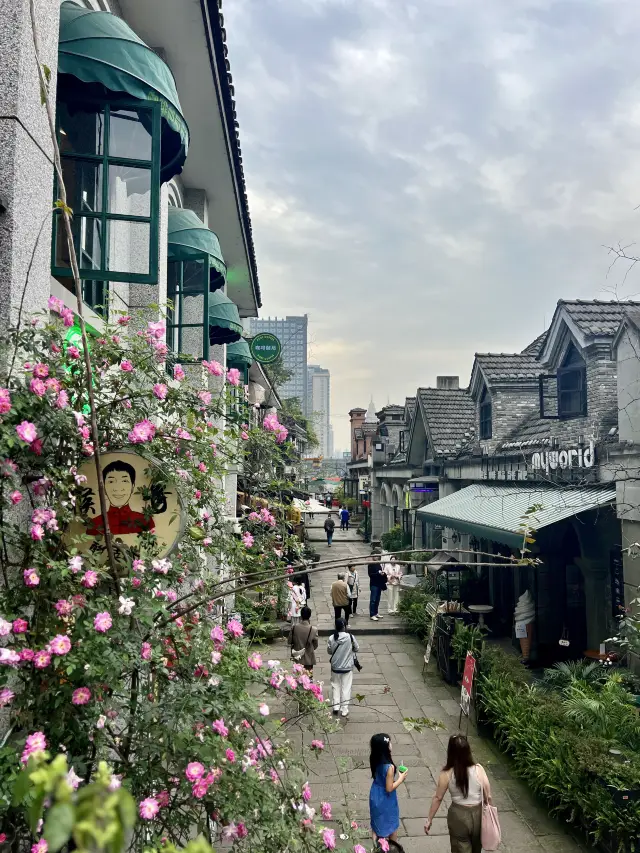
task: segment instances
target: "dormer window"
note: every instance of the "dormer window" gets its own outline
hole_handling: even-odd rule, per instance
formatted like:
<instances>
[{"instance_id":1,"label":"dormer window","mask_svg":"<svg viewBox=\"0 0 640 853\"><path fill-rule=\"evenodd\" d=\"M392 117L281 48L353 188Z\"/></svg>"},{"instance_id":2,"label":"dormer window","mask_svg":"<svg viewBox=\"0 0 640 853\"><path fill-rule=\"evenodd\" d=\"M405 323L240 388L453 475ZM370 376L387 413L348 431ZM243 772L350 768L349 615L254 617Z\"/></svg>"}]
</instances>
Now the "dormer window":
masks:
<instances>
[{"instance_id":1,"label":"dormer window","mask_svg":"<svg viewBox=\"0 0 640 853\"><path fill-rule=\"evenodd\" d=\"M492 405L491 396L485 386L480 400L479 415L479 431L481 440L491 439L492 435Z\"/></svg>"},{"instance_id":2,"label":"dormer window","mask_svg":"<svg viewBox=\"0 0 640 853\"><path fill-rule=\"evenodd\" d=\"M584 360L575 346L571 344L568 349L561 366L557 371L558 417L562 419L581 417L587 415L586 366Z\"/></svg>"}]
</instances>

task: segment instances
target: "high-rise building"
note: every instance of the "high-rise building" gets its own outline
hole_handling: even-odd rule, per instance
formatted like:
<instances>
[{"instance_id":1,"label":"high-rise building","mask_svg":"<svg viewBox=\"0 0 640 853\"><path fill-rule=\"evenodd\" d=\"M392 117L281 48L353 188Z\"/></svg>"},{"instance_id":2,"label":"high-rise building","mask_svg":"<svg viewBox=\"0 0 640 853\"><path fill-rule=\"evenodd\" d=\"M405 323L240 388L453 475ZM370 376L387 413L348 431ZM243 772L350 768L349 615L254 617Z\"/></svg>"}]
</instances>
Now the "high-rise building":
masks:
<instances>
[{"instance_id":1,"label":"high-rise building","mask_svg":"<svg viewBox=\"0 0 640 853\"><path fill-rule=\"evenodd\" d=\"M308 365L308 416L312 420L319 442L319 453L326 458L331 457L332 447L332 440L330 420L330 371L317 365Z\"/></svg>"},{"instance_id":2,"label":"high-rise building","mask_svg":"<svg viewBox=\"0 0 640 853\"><path fill-rule=\"evenodd\" d=\"M308 320L307 314L302 316L287 316L283 318L249 318L249 334L254 335L261 333L270 333L275 335L280 341L282 348L282 360L284 367L292 372L291 378L279 388L279 394L282 399L297 397L302 413L308 412L307 382L307 342Z\"/></svg>"}]
</instances>

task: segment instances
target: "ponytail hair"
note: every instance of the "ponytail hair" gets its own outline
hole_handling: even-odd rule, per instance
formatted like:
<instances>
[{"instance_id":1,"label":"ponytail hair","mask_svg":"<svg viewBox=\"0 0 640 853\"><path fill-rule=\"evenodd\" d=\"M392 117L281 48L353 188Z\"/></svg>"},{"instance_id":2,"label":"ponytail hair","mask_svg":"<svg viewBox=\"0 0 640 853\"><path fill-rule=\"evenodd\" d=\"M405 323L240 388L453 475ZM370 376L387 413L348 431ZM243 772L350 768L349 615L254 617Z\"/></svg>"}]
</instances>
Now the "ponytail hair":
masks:
<instances>
[{"instance_id":1,"label":"ponytail hair","mask_svg":"<svg viewBox=\"0 0 640 853\"><path fill-rule=\"evenodd\" d=\"M340 633L345 631L346 628L344 619L338 617L335 621L335 629L333 635L334 639L337 640Z\"/></svg>"}]
</instances>

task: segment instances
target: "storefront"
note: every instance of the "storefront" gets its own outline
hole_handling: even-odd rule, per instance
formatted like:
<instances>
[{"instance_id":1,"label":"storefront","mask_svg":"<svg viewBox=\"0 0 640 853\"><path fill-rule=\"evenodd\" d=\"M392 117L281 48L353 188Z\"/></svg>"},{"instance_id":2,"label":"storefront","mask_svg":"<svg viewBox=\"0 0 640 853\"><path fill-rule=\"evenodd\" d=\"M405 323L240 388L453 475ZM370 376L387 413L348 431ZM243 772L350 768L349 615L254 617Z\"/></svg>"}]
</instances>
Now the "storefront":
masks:
<instances>
[{"instance_id":1,"label":"storefront","mask_svg":"<svg viewBox=\"0 0 640 853\"><path fill-rule=\"evenodd\" d=\"M615 485L596 463L597 449L591 441L570 447L502 447L499 455L459 464L449 474L457 474L456 490L441 499L417 510L417 517L429 528L443 531L442 537L450 551L455 543L460 564L467 564L476 577L472 603L493 608L485 619L494 637L516 637L514 614L520 599L521 609L532 598L534 606L526 619L532 626L532 658L544 663L558 659L582 657L587 652L596 652L612 631L615 592L612 588L620 538L619 524L615 512ZM516 565L490 566L502 557L517 560Z\"/></svg>"}]
</instances>

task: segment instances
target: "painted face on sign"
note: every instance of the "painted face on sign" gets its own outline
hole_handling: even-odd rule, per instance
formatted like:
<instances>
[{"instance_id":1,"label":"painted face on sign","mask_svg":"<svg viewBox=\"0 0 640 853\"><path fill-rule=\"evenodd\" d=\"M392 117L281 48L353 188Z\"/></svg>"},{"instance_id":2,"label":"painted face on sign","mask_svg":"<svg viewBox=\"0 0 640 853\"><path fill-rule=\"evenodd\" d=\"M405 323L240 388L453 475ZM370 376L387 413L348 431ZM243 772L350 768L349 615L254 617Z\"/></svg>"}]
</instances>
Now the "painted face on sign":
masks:
<instances>
[{"instance_id":1,"label":"painted face on sign","mask_svg":"<svg viewBox=\"0 0 640 853\"><path fill-rule=\"evenodd\" d=\"M111 505L119 508L128 504L134 489L134 485L130 475L127 471L119 470L113 470L108 472L105 478L105 490Z\"/></svg>"}]
</instances>

